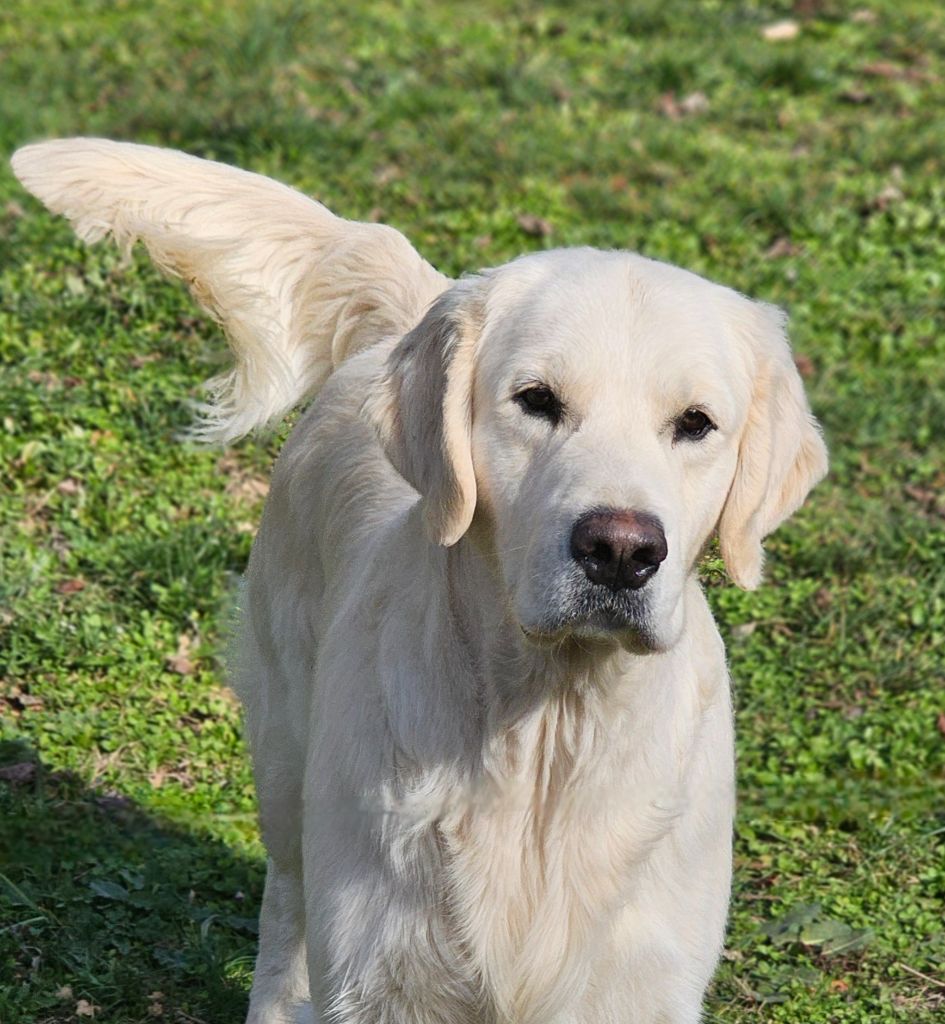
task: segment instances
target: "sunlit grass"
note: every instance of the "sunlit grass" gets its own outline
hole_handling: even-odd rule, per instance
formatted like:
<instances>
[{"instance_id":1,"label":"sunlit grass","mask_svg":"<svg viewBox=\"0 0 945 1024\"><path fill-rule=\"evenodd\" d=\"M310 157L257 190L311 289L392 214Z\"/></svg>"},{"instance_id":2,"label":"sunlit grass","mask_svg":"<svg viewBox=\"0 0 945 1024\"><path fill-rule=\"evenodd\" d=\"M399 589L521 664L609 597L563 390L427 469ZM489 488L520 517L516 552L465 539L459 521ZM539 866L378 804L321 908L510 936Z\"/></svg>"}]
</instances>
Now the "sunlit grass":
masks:
<instances>
[{"instance_id":1,"label":"sunlit grass","mask_svg":"<svg viewBox=\"0 0 945 1024\"><path fill-rule=\"evenodd\" d=\"M945 316L945 194L941 124L945 7L929 2L733 3L641 0L633 4L250 3L13 0L0 17L0 150L48 135L93 134L171 145L271 174L309 191L344 215L396 224L444 271L454 274L548 245L626 246L682 265L787 308L805 382L831 443L833 472L800 515L771 541L767 585L754 595L735 591L711 566L705 576L730 656L737 697L741 802L730 948L711 997L709 1019L725 1022L929 1022L945 1014L945 497ZM0 1021L73 1022L83 999L102 1021L237 1021L246 1003L261 873L249 767L221 666L234 582L246 561L276 440L213 453L176 444L189 400L220 359L221 341L180 290L105 248L86 249L21 191L7 169L0 176L0 765L0 835ZM801 29L793 41L766 42L763 27L792 16ZM804 927L776 927L792 911ZM855 932L857 948L831 949Z\"/></svg>"}]
</instances>

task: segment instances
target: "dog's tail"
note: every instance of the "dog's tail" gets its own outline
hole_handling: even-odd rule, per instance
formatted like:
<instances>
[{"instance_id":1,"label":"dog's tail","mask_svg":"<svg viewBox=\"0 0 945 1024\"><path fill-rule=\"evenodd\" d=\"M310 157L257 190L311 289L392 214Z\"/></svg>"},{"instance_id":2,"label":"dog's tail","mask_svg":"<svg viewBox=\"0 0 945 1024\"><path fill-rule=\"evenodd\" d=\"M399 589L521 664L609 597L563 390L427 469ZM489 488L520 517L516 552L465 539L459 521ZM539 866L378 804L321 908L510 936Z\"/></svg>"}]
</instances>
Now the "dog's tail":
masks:
<instances>
[{"instance_id":1,"label":"dog's tail","mask_svg":"<svg viewBox=\"0 0 945 1024\"><path fill-rule=\"evenodd\" d=\"M235 357L234 369L206 383L210 397L191 436L208 441L229 441L277 421L292 407L315 393L330 373L344 358L384 337L405 333L450 282L424 260L401 234L388 226L342 220L318 203L271 179L166 149L87 138L42 142L19 149L11 160L14 171L24 186L55 212L67 216L82 239L91 243L109 235L127 251L140 239L161 271L185 281L198 303L223 327Z\"/></svg>"}]
</instances>

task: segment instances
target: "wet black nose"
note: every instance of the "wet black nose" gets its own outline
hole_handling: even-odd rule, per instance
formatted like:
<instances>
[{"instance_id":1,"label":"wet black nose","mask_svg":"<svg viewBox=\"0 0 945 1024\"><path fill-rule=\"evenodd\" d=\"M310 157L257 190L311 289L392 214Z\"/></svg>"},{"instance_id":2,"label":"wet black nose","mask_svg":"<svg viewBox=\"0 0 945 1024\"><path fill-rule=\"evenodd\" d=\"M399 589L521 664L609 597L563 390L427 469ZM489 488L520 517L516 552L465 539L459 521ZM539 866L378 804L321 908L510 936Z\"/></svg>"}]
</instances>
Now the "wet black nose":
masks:
<instances>
[{"instance_id":1,"label":"wet black nose","mask_svg":"<svg viewBox=\"0 0 945 1024\"><path fill-rule=\"evenodd\" d=\"M629 511L594 511L579 518L573 527L570 544L572 556L582 567L587 577L592 583L605 585L615 591L642 588L656 572L667 555L667 544L662 524L655 516Z\"/></svg>"}]
</instances>

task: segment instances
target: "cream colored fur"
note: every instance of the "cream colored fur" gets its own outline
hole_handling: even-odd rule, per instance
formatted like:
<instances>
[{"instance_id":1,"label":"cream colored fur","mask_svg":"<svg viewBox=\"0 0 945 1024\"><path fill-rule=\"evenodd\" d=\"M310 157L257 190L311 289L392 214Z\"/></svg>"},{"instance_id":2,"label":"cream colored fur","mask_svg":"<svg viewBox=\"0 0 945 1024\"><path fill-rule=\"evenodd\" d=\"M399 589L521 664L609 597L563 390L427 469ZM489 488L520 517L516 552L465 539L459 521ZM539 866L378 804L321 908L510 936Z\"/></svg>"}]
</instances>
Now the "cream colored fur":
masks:
<instances>
[{"instance_id":1,"label":"cream colored fur","mask_svg":"<svg viewBox=\"0 0 945 1024\"><path fill-rule=\"evenodd\" d=\"M318 388L340 361L386 334L401 333L413 325L429 303L448 283L391 227L340 220L320 204L273 180L174 151L91 138L58 140L20 149L12 158L13 169L24 185L54 211L68 217L80 238L91 243L110 236L126 251L139 239L161 270L184 281L200 305L223 326L236 359L234 371L208 382L211 397L193 434L206 441L230 441L274 422Z\"/></svg>"},{"instance_id":2,"label":"cream colored fur","mask_svg":"<svg viewBox=\"0 0 945 1024\"><path fill-rule=\"evenodd\" d=\"M628 254L579 249L536 254L453 284L438 274L393 229L345 222L281 184L175 153L96 140L69 140L26 147L13 160L22 182L87 238L142 239L159 266L182 279L226 330L237 360L199 434L227 439L269 422L325 384L284 447L246 578L235 684L244 700L269 864L249 1022L278 1024L306 1007L310 1020L340 1024L694 1024L722 945L728 900L734 787L731 707L724 652L694 571L699 555L716 529L733 579L748 588L761 581L761 539L795 509L826 468L825 450L792 363L781 314L679 269ZM600 507L648 513L662 521L669 553L652 580L607 619L569 551L568 538L578 517ZM525 413L515 394L537 381L554 389L566 410L559 424ZM708 412L716 428L700 441L679 440L674 423L693 406Z\"/></svg>"}]
</instances>

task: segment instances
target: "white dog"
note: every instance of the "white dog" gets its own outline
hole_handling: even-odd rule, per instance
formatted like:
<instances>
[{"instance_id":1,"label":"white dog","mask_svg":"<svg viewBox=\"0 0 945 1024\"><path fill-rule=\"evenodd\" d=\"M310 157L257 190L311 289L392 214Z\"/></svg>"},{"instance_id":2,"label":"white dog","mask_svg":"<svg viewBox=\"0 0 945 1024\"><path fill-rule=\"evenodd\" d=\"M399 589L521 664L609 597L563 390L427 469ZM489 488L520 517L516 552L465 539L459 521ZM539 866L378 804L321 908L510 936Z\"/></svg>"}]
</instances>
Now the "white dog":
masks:
<instances>
[{"instance_id":1,"label":"white dog","mask_svg":"<svg viewBox=\"0 0 945 1024\"><path fill-rule=\"evenodd\" d=\"M249 1020L255 1024L287 1021L309 999L314 1020L339 1024L693 1024L721 948L730 886L733 799L732 715L724 651L696 577L696 562L716 531L731 578L748 589L761 581L762 539L792 512L826 470L826 452L793 365L780 312L679 269L631 254L580 249L545 252L452 283L433 269L390 227L347 222L283 185L218 164L143 146L77 139L26 146L12 162L23 183L89 241L111 234L125 247L140 238L160 268L181 278L227 332L237 367L215 382L200 436L226 441L279 419L290 407L322 390L282 451L248 572L236 685L245 703L269 862Z\"/></svg>"}]
</instances>

